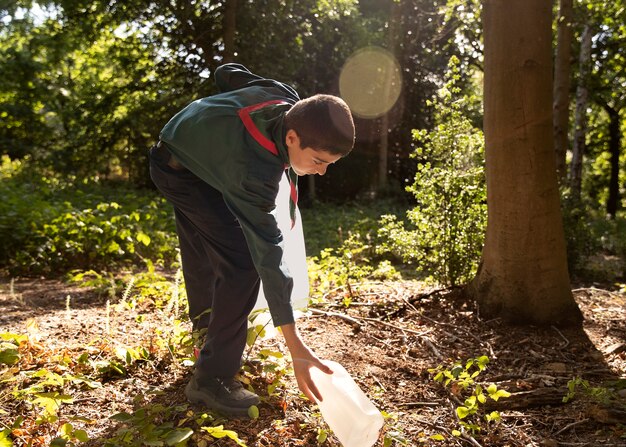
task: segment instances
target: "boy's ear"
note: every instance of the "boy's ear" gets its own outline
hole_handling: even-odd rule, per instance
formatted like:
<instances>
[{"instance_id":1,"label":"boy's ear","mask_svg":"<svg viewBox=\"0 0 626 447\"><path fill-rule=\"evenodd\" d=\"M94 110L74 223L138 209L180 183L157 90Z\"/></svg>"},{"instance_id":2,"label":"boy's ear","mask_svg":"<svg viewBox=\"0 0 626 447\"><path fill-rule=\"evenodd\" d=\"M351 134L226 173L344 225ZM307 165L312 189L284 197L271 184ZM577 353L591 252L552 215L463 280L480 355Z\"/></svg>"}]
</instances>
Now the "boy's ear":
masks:
<instances>
[{"instance_id":1,"label":"boy's ear","mask_svg":"<svg viewBox=\"0 0 626 447\"><path fill-rule=\"evenodd\" d=\"M289 147L295 147L299 146L299 142L300 140L298 135L295 130L291 129L290 128L287 132L286 137L286 145Z\"/></svg>"}]
</instances>

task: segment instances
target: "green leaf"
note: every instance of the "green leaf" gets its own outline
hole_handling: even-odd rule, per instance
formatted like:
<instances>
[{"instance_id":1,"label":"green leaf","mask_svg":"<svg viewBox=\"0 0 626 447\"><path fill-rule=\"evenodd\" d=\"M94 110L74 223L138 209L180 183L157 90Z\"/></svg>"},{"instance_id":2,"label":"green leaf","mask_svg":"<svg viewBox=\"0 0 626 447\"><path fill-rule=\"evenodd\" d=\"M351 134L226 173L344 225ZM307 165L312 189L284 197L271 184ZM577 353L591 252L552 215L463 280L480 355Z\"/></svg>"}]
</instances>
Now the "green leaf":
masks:
<instances>
[{"instance_id":1,"label":"green leaf","mask_svg":"<svg viewBox=\"0 0 626 447\"><path fill-rule=\"evenodd\" d=\"M122 412L114 415L109 418L113 420L120 422L126 422L134 418L133 417L132 415L126 412Z\"/></svg>"},{"instance_id":2,"label":"green leaf","mask_svg":"<svg viewBox=\"0 0 626 447\"><path fill-rule=\"evenodd\" d=\"M252 419L258 419L259 415L259 410L257 406L253 405L248 408L248 416Z\"/></svg>"},{"instance_id":3,"label":"green leaf","mask_svg":"<svg viewBox=\"0 0 626 447\"><path fill-rule=\"evenodd\" d=\"M454 378L458 378L459 376L463 371L463 367L460 365L454 365L450 371L453 377Z\"/></svg>"},{"instance_id":4,"label":"green leaf","mask_svg":"<svg viewBox=\"0 0 626 447\"><path fill-rule=\"evenodd\" d=\"M151 240L151 238L146 234L142 232L138 232L136 236L136 240L146 246L147 246L150 244Z\"/></svg>"},{"instance_id":5,"label":"green leaf","mask_svg":"<svg viewBox=\"0 0 626 447\"><path fill-rule=\"evenodd\" d=\"M61 437L57 437L52 440L49 445L51 446L49 447L65 447L67 444L68 440Z\"/></svg>"},{"instance_id":6,"label":"green leaf","mask_svg":"<svg viewBox=\"0 0 626 447\"><path fill-rule=\"evenodd\" d=\"M78 376L70 376L69 379L75 384L84 384L88 387L92 389L98 388L102 387L102 383L94 380L92 380L85 376L81 375L76 375Z\"/></svg>"},{"instance_id":7,"label":"green leaf","mask_svg":"<svg viewBox=\"0 0 626 447\"><path fill-rule=\"evenodd\" d=\"M7 429L8 430L4 430L0 431L0 447L13 447L13 443L11 439L9 437L10 431Z\"/></svg>"},{"instance_id":8,"label":"green leaf","mask_svg":"<svg viewBox=\"0 0 626 447\"><path fill-rule=\"evenodd\" d=\"M258 353L262 356L269 357L273 357L279 359L284 357L283 353L279 351L273 351L269 349L263 349Z\"/></svg>"},{"instance_id":9,"label":"green leaf","mask_svg":"<svg viewBox=\"0 0 626 447\"><path fill-rule=\"evenodd\" d=\"M491 421L500 421L501 419L499 412L495 411L494 411L489 414L485 416L485 419L490 422Z\"/></svg>"},{"instance_id":10,"label":"green leaf","mask_svg":"<svg viewBox=\"0 0 626 447\"><path fill-rule=\"evenodd\" d=\"M6 332L2 332L4 333L0 333L0 339L1 339L5 341L12 341L18 344L20 343L28 340L28 336L26 335L22 335L14 333Z\"/></svg>"},{"instance_id":11,"label":"green leaf","mask_svg":"<svg viewBox=\"0 0 626 447\"><path fill-rule=\"evenodd\" d=\"M0 363L3 364L12 365L18 362L20 358L19 351L13 348L8 348L0 351Z\"/></svg>"},{"instance_id":12,"label":"green leaf","mask_svg":"<svg viewBox=\"0 0 626 447\"><path fill-rule=\"evenodd\" d=\"M246 444L241 441L238 437L237 433L231 430L224 430L223 425L211 427L202 427L201 430L205 431L215 438L218 439L226 437L234 441L239 445L243 447L246 447Z\"/></svg>"},{"instance_id":13,"label":"green leaf","mask_svg":"<svg viewBox=\"0 0 626 447\"><path fill-rule=\"evenodd\" d=\"M476 359L476 360L480 368L483 369L489 362L489 358L486 356L481 356Z\"/></svg>"},{"instance_id":14,"label":"green leaf","mask_svg":"<svg viewBox=\"0 0 626 447\"><path fill-rule=\"evenodd\" d=\"M439 434L435 434L435 435L430 436L430 439L432 439L436 441L445 441L445 437L443 435Z\"/></svg>"},{"instance_id":15,"label":"green leaf","mask_svg":"<svg viewBox=\"0 0 626 447\"><path fill-rule=\"evenodd\" d=\"M323 444L326 440L328 436L328 432L327 434L326 430L320 430L317 437L317 443L319 444Z\"/></svg>"},{"instance_id":16,"label":"green leaf","mask_svg":"<svg viewBox=\"0 0 626 447\"><path fill-rule=\"evenodd\" d=\"M457 416L461 419L463 419L469 415L470 414L470 410L466 407L462 406L458 407L457 406L456 412Z\"/></svg>"},{"instance_id":17,"label":"green leaf","mask_svg":"<svg viewBox=\"0 0 626 447\"><path fill-rule=\"evenodd\" d=\"M164 439L165 443L169 446L173 446L184 441L188 439L192 436L194 432L189 428L180 428L182 429L177 429L170 431Z\"/></svg>"},{"instance_id":18,"label":"green leaf","mask_svg":"<svg viewBox=\"0 0 626 447\"><path fill-rule=\"evenodd\" d=\"M68 436L72 434L73 428L72 424L68 423L64 423L60 428L61 433L66 436Z\"/></svg>"},{"instance_id":19,"label":"green leaf","mask_svg":"<svg viewBox=\"0 0 626 447\"><path fill-rule=\"evenodd\" d=\"M489 396L493 399L493 400L498 401L499 398L505 398L510 397L511 394L508 392L504 390L498 390L497 392Z\"/></svg>"},{"instance_id":20,"label":"green leaf","mask_svg":"<svg viewBox=\"0 0 626 447\"><path fill-rule=\"evenodd\" d=\"M36 398L33 400L33 404L37 405L43 408L45 413L49 415L55 415L61 404L62 403L72 403L73 401L72 397L68 395L63 395L56 392L51 392L47 393L35 393Z\"/></svg>"},{"instance_id":21,"label":"green leaf","mask_svg":"<svg viewBox=\"0 0 626 447\"><path fill-rule=\"evenodd\" d=\"M89 439L89 437L86 431L84 430L80 430L80 429L74 431L73 435L78 441L83 442L87 442Z\"/></svg>"}]
</instances>

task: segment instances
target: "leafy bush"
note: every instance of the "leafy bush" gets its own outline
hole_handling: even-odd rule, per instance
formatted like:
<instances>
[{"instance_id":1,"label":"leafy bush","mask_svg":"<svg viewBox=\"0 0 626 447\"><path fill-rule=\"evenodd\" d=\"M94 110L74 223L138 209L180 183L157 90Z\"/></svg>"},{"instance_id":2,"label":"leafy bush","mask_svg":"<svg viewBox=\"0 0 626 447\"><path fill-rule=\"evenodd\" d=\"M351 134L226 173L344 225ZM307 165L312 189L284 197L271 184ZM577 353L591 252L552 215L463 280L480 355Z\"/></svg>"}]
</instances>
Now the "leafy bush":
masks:
<instances>
[{"instance_id":1,"label":"leafy bush","mask_svg":"<svg viewBox=\"0 0 626 447\"><path fill-rule=\"evenodd\" d=\"M115 185L104 185L94 181L81 182L74 179L62 179L46 173L39 173L26 163L14 162L5 157L0 172L0 190L3 200L0 204L0 235L6 243L0 250L0 266L5 266L14 274L31 274L35 273L58 274L71 269L104 269L139 262L145 258L164 261L174 260L176 243L171 210L164 200L151 191L138 191Z\"/></svg>"},{"instance_id":2,"label":"leafy bush","mask_svg":"<svg viewBox=\"0 0 626 447\"><path fill-rule=\"evenodd\" d=\"M567 246L568 266L570 273L577 278L592 281L611 281L626 278L626 220L620 215L613 219L606 215L603 210L594 209L593 204L588 201L573 199L566 188L561 194L564 229Z\"/></svg>"},{"instance_id":3,"label":"leafy bush","mask_svg":"<svg viewBox=\"0 0 626 447\"><path fill-rule=\"evenodd\" d=\"M453 285L469 281L475 272L480 258L486 223L486 192L484 174L484 145L482 132L474 127L463 111L464 99L455 84L459 78L459 72L455 61L451 60L447 82L429 104L434 107L434 130L414 130L414 138L420 145L412 155L418 160L415 182L407 188L416 198L417 206L406 213L412 227L408 228L393 215L383 217L378 234L383 243L379 246L379 253L391 252L408 262L414 263L419 270L441 284Z\"/></svg>"},{"instance_id":4,"label":"leafy bush","mask_svg":"<svg viewBox=\"0 0 626 447\"><path fill-rule=\"evenodd\" d=\"M378 221L382 215L404 213L408 207L399 200L386 199L373 201L372 200L356 201L339 205L337 204L316 202L312 206L301 209L306 246L307 256L318 256L324 249L339 249L350 236L357 233L365 240L374 243L379 225Z\"/></svg>"},{"instance_id":5,"label":"leafy bush","mask_svg":"<svg viewBox=\"0 0 626 447\"><path fill-rule=\"evenodd\" d=\"M359 233L352 233L340 248L328 248L321 251L319 255L308 258L309 278L312 288L311 296L316 299L335 288L349 285L354 282L359 282L371 276L374 270L370 256L373 252L370 246L364 243Z\"/></svg>"},{"instance_id":6,"label":"leafy bush","mask_svg":"<svg viewBox=\"0 0 626 447\"><path fill-rule=\"evenodd\" d=\"M303 209L302 212L308 259L309 280L311 285L311 295L313 299L320 299L324 294L333 289L369 279L383 280L400 278L400 274L391 262L378 252L377 247L379 242L377 236L378 222L383 214L391 212L401 212L407 210L398 201L384 200L375 202L354 202L342 206L329 204L324 204L323 212L311 209Z\"/></svg>"},{"instance_id":7,"label":"leafy bush","mask_svg":"<svg viewBox=\"0 0 626 447\"><path fill-rule=\"evenodd\" d=\"M585 259L592 254L597 252L600 247L598 241L593 233L593 228L590 223L592 219L587 208L580 201L572 198L567 191L562 192L562 208L563 220L567 249L569 271L572 273L580 272L584 266Z\"/></svg>"}]
</instances>

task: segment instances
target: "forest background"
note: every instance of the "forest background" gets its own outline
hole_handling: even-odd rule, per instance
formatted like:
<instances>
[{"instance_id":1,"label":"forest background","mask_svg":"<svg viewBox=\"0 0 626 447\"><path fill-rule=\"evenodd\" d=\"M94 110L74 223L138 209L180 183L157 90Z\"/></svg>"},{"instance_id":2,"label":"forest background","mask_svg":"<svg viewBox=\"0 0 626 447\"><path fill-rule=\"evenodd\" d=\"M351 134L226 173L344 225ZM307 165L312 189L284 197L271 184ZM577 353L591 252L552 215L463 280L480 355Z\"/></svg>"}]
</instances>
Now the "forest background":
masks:
<instances>
[{"instance_id":1,"label":"forest background","mask_svg":"<svg viewBox=\"0 0 626 447\"><path fill-rule=\"evenodd\" d=\"M300 194L314 300L320 301L332 289L365 280L415 279L445 287L465 286L477 275L488 220L483 129L483 84L485 64L480 2L471 0L205 1L0 1L0 196L0 265L7 283L17 278L43 277L87 284L119 296L129 284L129 276L179 270L171 208L156 193L149 179L147 153L166 121L188 102L217 92L211 74L223 62L235 61L262 75L292 84L302 97L322 92L347 96L355 114L358 136L353 153L322 177L301 179ZM626 82L625 56L626 10L624 2L564 1L553 5L554 175L558 181L569 274L573 284L601 286L620 293L625 290L626 222L624 211L626 173L622 143ZM362 76L348 77L354 69Z\"/></svg>"}]
</instances>

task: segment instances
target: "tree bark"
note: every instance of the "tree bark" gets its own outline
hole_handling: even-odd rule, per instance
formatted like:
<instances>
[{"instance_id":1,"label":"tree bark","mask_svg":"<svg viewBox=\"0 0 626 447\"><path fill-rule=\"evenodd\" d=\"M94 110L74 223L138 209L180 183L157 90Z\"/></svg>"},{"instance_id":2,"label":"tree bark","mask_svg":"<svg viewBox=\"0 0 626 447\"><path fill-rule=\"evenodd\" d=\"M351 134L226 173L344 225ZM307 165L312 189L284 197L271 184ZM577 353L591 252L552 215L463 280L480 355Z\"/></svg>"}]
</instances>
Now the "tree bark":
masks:
<instances>
[{"instance_id":1,"label":"tree bark","mask_svg":"<svg viewBox=\"0 0 626 447\"><path fill-rule=\"evenodd\" d=\"M619 111L610 106L606 103L604 107L609 116L609 141L610 163L611 168L609 184L609 195L606 206L607 214L614 219L619 208L620 202L619 173L619 161L621 149L621 143L620 122Z\"/></svg>"},{"instance_id":2,"label":"tree bark","mask_svg":"<svg viewBox=\"0 0 626 447\"><path fill-rule=\"evenodd\" d=\"M591 43L592 34L590 25L586 24L581 39L581 48L579 58L579 66L580 74L576 94L576 106L574 132L573 152L570 167L570 177L569 182L572 195L575 199L580 199L582 180L582 171L583 155L585 151L587 123L586 111L589 95L587 84L589 73L591 54Z\"/></svg>"},{"instance_id":3,"label":"tree bark","mask_svg":"<svg viewBox=\"0 0 626 447\"><path fill-rule=\"evenodd\" d=\"M569 124L570 79L571 65L570 61L571 55L573 11L573 0L560 0L560 4L557 25L557 44L555 58L554 83L554 116L553 120L556 163L557 174L560 182L564 181L567 173L566 160L566 155L569 144L568 134Z\"/></svg>"},{"instance_id":4,"label":"tree bark","mask_svg":"<svg viewBox=\"0 0 626 447\"><path fill-rule=\"evenodd\" d=\"M236 22L237 0L225 0L225 6L222 29L223 27L223 40L224 44L223 59L224 63L234 62L235 48Z\"/></svg>"},{"instance_id":5,"label":"tree bark","mask_svg":"<svg viewBox=\"0 0 626 447\"><path fill-rule=\"evenodd\" d=\"M484 91L484 122L488 215L488 223L481 264L477 275L466 289L477 301L483 317L500 317L509 323L570 325L582 323L582 315L573 298L570 286L556 172L552 126L552 88L551 3L543 0L484 0L483 17L485 60Z\"/></svg>"}]
</instances>

